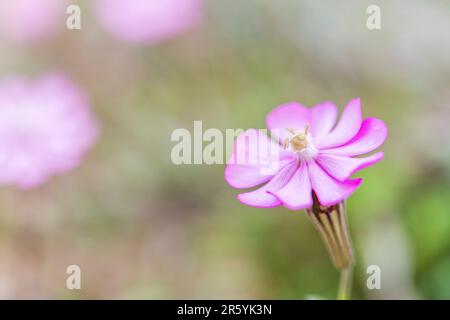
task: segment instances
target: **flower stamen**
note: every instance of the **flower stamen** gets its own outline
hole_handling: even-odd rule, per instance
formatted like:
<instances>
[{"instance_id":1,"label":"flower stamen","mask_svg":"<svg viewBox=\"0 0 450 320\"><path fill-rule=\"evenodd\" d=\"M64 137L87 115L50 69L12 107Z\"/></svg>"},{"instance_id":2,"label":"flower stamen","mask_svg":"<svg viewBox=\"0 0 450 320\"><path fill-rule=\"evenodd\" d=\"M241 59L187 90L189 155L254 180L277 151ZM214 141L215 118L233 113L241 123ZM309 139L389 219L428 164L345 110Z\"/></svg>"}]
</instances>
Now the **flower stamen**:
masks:
<instances>
[{"instance_id":1,"label":"flower stamen","mask_svg":"<svg viewBox=\"0 0 450 320\"><path fill-rule=\"evenodd\" d=\"M304 129L303 131L297 132L294 129L290 128L286 128L286 131L290 133L293 137L289 139L290 138L285 138L284 145L285 149L291 146L292 150L295 151L302 151L306 149L311 142L310 128L308 124L307 124Z\"/></svg>"}]
</instances>

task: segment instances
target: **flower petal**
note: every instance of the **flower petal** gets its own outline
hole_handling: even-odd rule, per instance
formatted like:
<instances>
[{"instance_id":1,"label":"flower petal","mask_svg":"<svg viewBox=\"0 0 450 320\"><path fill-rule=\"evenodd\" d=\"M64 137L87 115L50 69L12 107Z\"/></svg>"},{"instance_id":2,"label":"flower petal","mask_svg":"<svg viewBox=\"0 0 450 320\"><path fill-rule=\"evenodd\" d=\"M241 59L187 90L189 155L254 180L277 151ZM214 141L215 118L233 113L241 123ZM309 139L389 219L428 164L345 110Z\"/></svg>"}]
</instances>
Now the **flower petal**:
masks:
<instances>
[{"instance_id":1,"label":"flower petal","mask_svg":"<svg viewBox=\"0 0 450 320\"><path fill-rule=\"evenodd\" d=\"M282 149L278 143L271 139L261 130L250 129L237 137L234 148L234 152L227 162L227 166L225 170L225 179L233 188L250 188L266 182L271 178L284 166L292 159L292 155Z\"/></svg>"},{"instance_id":2,"label":"flower petal","mask_svg":"<svg viewBox=\"0 0 450 320\"><path fill-rule=\"evenodd\" d=\"M323 136L329 133L335 124L337 117L337 107L331 102L323 102L311 108L310 111L311 131L314 138Z\"/></svg>"},{"instance_id":3,"label":"flower petal","mask_svg":"<svg viewBox=\"0 0 450 320\"><path fill-rule=\"evenodd\" d=\"M303 163L297 170L288 183L282 188L277 191L273 192L269 192L276 196L283 204L286 208L293 210L299 210L311 207L313 202L312 197L312 191L309 178L308 173L307 165Z\"/></svg>"},{"instance_id":4,"label":"flower petal","mask_svg":"<svg viewBox=\"0 0 450 320\"><path fill-rule=\"evenodd\" d=\"M278 190L285 186L289 181L297 169L297 161L292 161L285 166L266 184L260 188L256 190L247 193L243 193L238 195L238 200L243 203L251 206L265 208L278 206L282 204L281 201L268 192L272 193Z\"/></svg>"},{"instance_id":5,"label":"flower petal","mask_svg":"<svg viewBox=\"0 0 450 320\"><path fill-rule=\"evenodd\" d=\"M285 143L283 141L291 135L286 131L287 127L297 131L303 130L309 122L309 110L300 104L295 102L285 104L281 105L272 110L266 117L267 128L271 130L271 134L274 139L278 139L281 143Z\"/></svg>"},{"instance_id":6,"label":"flower petal","mask_svg":"<svg viewBox=\"0 0 450 320\"><path fill-rule=\"evenodd\" d=\"M339 122L332 132L320 139L316 142L316 146L320 149L330 148L340 146L344 144L353 138L358 132L361 126L362 119L361 102L360 98L357 98L350 101L347 105L343 112Z\"/></svg>"},{"instance_id":7,"label":"flower petal","mask_svg":"<svg viewBox=\"0 0 450 320\"><path fill-rule=\"evenodd\" d=\"M353 156L365 154L370 152L376 149L381 146L387 137L388 133L388 129L384 122L378 119L374 118L368 118L364 120L358 133L353 139L344 145L333 149L326 150L326 153L331 153L341 155L349 156Z\"/></svg>"},{"instance_id":8,"label":"flower petal","mask_svg":"<svg viewBox=\"0 0 450 320\"><path fill-rule=\"evenodd\" d=\"M336 180L329 175L316 163L313 161L308 163L308 169L310 177L312 188L316 195L319 201L322 205L329 206L339 203L349 197L359 186L363 179L346 180L345 182L340 182Z\"/></svg>"},{"instance_id":9,"label":"flower petal","mask_svg":"<svg viewBox=\"0 0 450 320\"><path fill-rule=\"evenodd\" d=\"M374 164L382 159L384 155L382 151L364 158L352 158L348 157L329 154L320 154L316 160L325 171L330 175L336 179L340 181L344 181L351 177L355 173L360 170Z\"/></svg>"}]
</instances>

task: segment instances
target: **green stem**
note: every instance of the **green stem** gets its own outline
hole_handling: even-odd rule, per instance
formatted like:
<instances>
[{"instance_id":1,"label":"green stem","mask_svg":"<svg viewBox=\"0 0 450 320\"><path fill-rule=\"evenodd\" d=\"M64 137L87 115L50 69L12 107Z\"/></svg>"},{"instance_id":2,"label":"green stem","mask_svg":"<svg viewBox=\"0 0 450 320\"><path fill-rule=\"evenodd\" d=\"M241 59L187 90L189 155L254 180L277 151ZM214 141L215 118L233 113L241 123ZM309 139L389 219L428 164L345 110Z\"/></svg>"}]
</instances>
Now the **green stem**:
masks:
<instances>
[{"instance_id":1,"label":"green stem","mask_svg":"<svg viewBox=\"0 0 450 320\"><path fill-rule=\"evenodd\" d=\"M349 267L341 269L341 273L339 287L337 298L337 300L349 300L350 298L352 283L352 266L349 266Z\"/></svg>"},{"instance_id":2,"label":"green stem","mask_svg":"<svg viewBox=\"0 0 450 320\"><path fill-rule=\"evenodd\" d=\"M320 204L314 192L313 197L314 202L311 208L306 209L308 216L318 231L326 246L334 265L341 273L339 288L337 300L346 300L350 299L350 295L352 283L352 271L354 263L353 252L345 212L345 206L344 202L331 206L324 206Z\"/></svg>"}]
</instances>

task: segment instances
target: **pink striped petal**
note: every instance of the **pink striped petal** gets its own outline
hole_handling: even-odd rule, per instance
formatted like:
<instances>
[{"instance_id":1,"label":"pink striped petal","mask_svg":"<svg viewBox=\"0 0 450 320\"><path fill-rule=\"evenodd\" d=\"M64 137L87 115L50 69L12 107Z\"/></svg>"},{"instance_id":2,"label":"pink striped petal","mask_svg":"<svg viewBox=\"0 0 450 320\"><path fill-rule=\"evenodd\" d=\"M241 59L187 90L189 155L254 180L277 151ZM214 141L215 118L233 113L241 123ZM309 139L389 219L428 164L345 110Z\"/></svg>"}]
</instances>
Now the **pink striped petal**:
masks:
<instances>
[{"instance_id":1,"label":"pink striped petal","mask_svg":"<svg viewBox=\"0 0 450 320\"><path fill-rule=\"evenodd\" d=\"M262 130L250 129L237 137L234 148L234 152L227 162L227 166L225 170L225 179L233 188L248 188L256 186L268 181L271 178L284 166L292 159L292 155L281 148L280 145L266 135Z\"/></svg>"},{"instance_id":2,"label":"pink striped petal","mask_svg":"<svg viewBox=\"0 0 450 320\"><path fill-rule=\"evenodd\" d=\"M284 187L279 190L271 193L274 195L282 202L285 207L292 210L299 210L311 207L313 202L312 197L312 191L309 178L308 173L307 165L303 163L297 170L288 183Z\"/></svg>"},{"instance_id":3,"label":"pink striped petal","mask_svg":"<svg viewBox=\"0 0 450 320\"><path fill-rule=\"evenodd\" d=\"M381 146L387 137L388 133L387 127L384 122L378 119L374 118L368 118L363 121L361 128L356 136L350 141L346 144L340 147L335 148L326 150L326 153L331 153L341 155L349 156L353 156L365 154L370 152L376 149Z\"/></svg>"},{"instance_id":4,"label":"pink striped petal","mask_svg":"<svg viewBox=\"0 0 450 320\"><path fill-rule=\"evenodd\" d=\"M320 149L330 148L340 146L346 143L354 137L358 132L361 126L362 119L361 102L360 98L357 98L350 101L347 105L343 112L339 122L332 132L320 139L316 142L316 146Z\"/></svg>"},{"instance_id":5,"label":"pink striped petal","mask_svg":"<svg viewBox=\"0 0 450 320\"><path fill-rule=\"evenodd\" d=\"M324 102L311 108L310 110L311 130L313 137L317 138L325 135L329 133L335 124L337 117L337 107L331 102Z\"/></svg>"},{"instance_id":6,"label":"pink striped petal","mask_svg":"<svg viewBox=\"0 0 450 320\"><path fill-rule=\"evenodd\" d=\"M286 138L290 137L289 132L285 129L290 128L296 131L304 130L305 126L309 123L309 110L300 104L295 102L285 104L281 105L272 110L266 117L267 128L271 130L271 134L274 139L278 139L282 144Z\"/></svg>"},{"instance_id":7,"label":"pink striped petal","mask_svg":"<svg viewBox=\"0 0 450 320\"><path fill-rule=\"evenodd\" d=\"M351 177L355 173L360 170L376 163L382 159L384 155L382 151L364 158L352 158L348 157L329 154L320 154L316 160L325 171L330 175L336 179L340 181L344 181Z\"/></svg>"},{"instance_id":8,"label":"pink striped petal","mask_svg":"<svg viewBox=\"0 0 450 320\"><path fill-rule=\"evenodd\" d=\"M363 179L346 180L345 182L340 182L333 178L327 173L316 163L313 161L308 163L308 169L310 177L312 188L316 195L319 201L322 205L329 206L337 204L341 202L350 196L359 186Z\"/></svg>"},{"instance_id":9,"label":"pink striped petal","mask_svg":"<svg viewBox=\"0 0 450 320\"><path fill-rule=\"evenodd\" d=\"M297 169L297 161L292 161L287 165L280 170L269 182L260 188L256 190L247 193L243 193L238 195L238 199L240 202L250 206L265 208L278 206L282 204L281 201L268 192L272 193L278 190L285 186L289 181Z\"/></svg>"}]
</instances>

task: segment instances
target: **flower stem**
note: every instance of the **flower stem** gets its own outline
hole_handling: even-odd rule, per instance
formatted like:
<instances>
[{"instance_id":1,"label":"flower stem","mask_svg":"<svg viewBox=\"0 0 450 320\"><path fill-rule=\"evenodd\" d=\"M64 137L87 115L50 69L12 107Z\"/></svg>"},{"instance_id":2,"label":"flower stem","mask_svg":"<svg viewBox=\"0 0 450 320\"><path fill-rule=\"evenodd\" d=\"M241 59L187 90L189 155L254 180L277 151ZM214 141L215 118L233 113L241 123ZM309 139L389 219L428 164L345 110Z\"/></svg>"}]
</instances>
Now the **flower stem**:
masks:
<instances>
[{"instance_id":1,"label":"flower stem","mask_svg":"<svg viewBox=\"0 0 450 320\"><path fill-rule=\"evenodd\" d=\"M350 299L351 290L352 282L352 274L353 270L352 265L348 267L340 270L340 280L338 293L337 298L337 300L346 300Z\"/></svg>"},{"instance_id":2,"label":"flower stem","mask_svg":"<svg viewBox=\"0 0 450 320\"><path fill-rule=\"evenodd\" d=\"M321 206L315 194L313 194L314 203L312 207L306 210L307 214L319 233L325 244L334 265L341 273L341 276L337 300L346 300L350 298L351 285L352 281L352 271L354 262L353 253L345 212L345 204L342 202L333 206Z\"/></svg>"}]
</instances>

